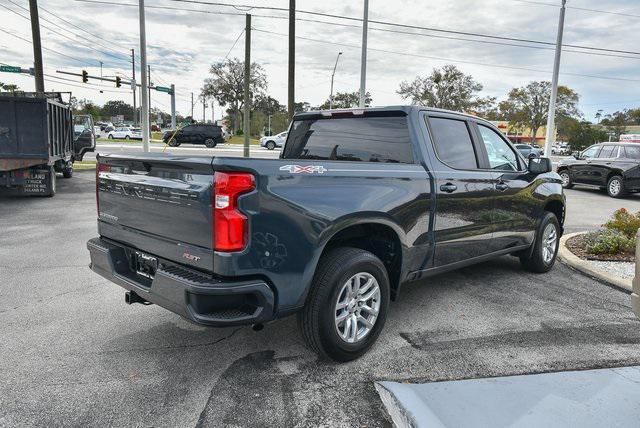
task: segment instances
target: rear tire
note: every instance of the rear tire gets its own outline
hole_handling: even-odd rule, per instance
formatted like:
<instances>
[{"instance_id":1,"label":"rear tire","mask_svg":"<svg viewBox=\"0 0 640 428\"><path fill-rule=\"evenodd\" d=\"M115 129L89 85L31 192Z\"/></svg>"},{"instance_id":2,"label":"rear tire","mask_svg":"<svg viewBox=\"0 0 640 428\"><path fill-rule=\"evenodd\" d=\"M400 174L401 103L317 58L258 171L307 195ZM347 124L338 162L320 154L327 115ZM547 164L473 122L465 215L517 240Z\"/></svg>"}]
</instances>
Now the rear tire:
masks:
<instances>
[{"instance_id":1,"label":"rear tire","mask_svg":"<svg viewBox=\"0 0 640 428\"><path fill-rule=\"evenodd\" d=\"M613 198L620 198L624 197L627 193L625 187L623 177L618 175L614 175L608 180L606 189L609 196Z\"/></svg>"},{"instance_id":2,"label":"rear tire","mask_svg":"<svg viewBox=\"0 0 640 428\"><path fill-rule=\"evenodd\" d=\"M207 148L212 148L216 147L216 143L214 139L208 138L209 139L205 139L204 143Z\"/></svg>"},{"instance_id":3,"label":"rear tire","mask_svg":"<svg viewBox=\"0 0 640 428\"><path fill-rule=\"evenodd\" d=\"M574 185L571 179L569 172L565 169L560 171L559 174L562 181L562 187L566 189L572 189Z\"/></svg>"},{"instance_id":4,"label":"rear tire","mask_svg":"<svg viewBox=\"0 0 640 428\"><path fill-rule=\"evenodd\" d=\"M63 168L62 173L64 178L67 179L72 178L73 174L73 164L70 162Z\"/></svg>"},{"instance_id":5,"label":"rear tire","mask_svg":"<svg viewBox=\"0 0 640 428\"><path fill-rule=\"evenodd\" d=\"M533 251L520 255L520 261L523 268L531 272L540 273L548 272L553 266L557 256L561 231L557 217L552 212L545 212L536 233Z\"/></svg>"},{"instance_id":6,"label":"rear tire","mask_svg":"<svg viewBox=\"0 0 640 428\"><path fill-rule=\"evenodd\" d=\"M271 141L268 141L266 144L266 148L269 150L274 150L276 146L275 142Z\"/></svg>"},{"instance_id":7,"label":"rear tire","mask_svg":"<svg viewBox=\"0 0 640 428\"><path fill-rule=\"evenodd\" d=\"M47 197L54 197L57 191L57 183L56 172L54 166L50 166L49 169L50 179L49 188L47 189L47 193L44 195Z\"/></svg>"},{"instance_id":8,"label":"rear tire","mask_svg":"<svg viewBox=\"0 0 640 428\"><path fill-rule=\"evenodd\" d=\"M125 135L125 140L129 140L130 139L129 135Z\"/></svg>"},{"instance_id":9,"label":"rear tire","mask_svg":"<svg viewBox=\"0 0 640 428\"><path fill-rule=\"evenodd\" d=\"M110 134L106 137L109 139L114 139L113 135L111 134Z\"/></svg>"},{"instance_id":10,"label":"rear tire","mask_svg":"<svg viewBox=\"0 0 640 428\"><path fill-rule=\"evenodd\" d=\"M306 344L322 358L342 362L351 361L361 356L374 344L385 324L389 301L390 289L388 276L384 264L372 253L360 249L344 247L334 249L322 257L318 265L307 301L302 311L298 313L298 322ZM364 301L371 293L374 297Z\"/></svg>"}]
</instances>

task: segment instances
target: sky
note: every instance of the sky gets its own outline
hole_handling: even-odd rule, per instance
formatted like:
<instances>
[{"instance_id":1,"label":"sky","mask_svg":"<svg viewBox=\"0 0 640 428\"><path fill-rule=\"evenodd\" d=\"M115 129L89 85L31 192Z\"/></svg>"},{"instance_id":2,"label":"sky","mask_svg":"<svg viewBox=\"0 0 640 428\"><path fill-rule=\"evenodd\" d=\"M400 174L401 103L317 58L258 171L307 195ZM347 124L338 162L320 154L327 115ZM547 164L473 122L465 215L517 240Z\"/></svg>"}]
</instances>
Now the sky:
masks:
<instances>
[{"instance_id":1,"label":"sky","mask_svg":"<svg viewBox=\"0 0 640 428\"><path fill-rule=\"evenodd\" d=\"M161 86L176 85L178 113L190 115L192 91L196 99L195 119L203 118L202 104L197 98L211 65L230 57L244 58L244 39L245 13L252 13L251 59L263 67L267 75L269 94L285 105L287 98L288 23L286 11L188 3L172 0L146 0L146 38L152 83ZM434 67L453 63L483 85L481 96L493 96L503 100L511 88L522 86L533 80L551 80L554 55L553 45L536 44L540 49L485 43L496 40L416 29L370 24L368 40L367 87L373 98L373 105L407 104L396 92L401 82L428 75ZM100 104L117 99L132 103L132 92L126 88L116 89L112 83L89 81L98 86L83 85L80 77L59 75L57 70L79 73L84 69L91 75L103 76L131 77L131 49L140 50L137 0L104 0L118 5L74 0L39 0L42 44L47 90L70 91L79 99L88 99ZM555 43L557 31L560 0L369 0L369 19L425 27ZM363 0L297 0L298 18L296 30L296 100L318 105L329 97L331 75L338 53L342 52L335 76L335 92L358 91L360 78L362 30L360 21L304 14L301 10L358 18L363 16ZM560 83L577 91L581 95L579 109L591 121L600 108L606 114L620 109L640 107L640 55L607 53L593 50L586 54L565 46L560 67ZM640 48L640 5L637 0L567 0L564 44L638 52ZM28 68L33 62L30 21L7 9L28 17L28 0L0 0L0 63ZM219 0L227 4L288 8L289 0ZM25 90L34 90L33 77L0 72L0 82L16 84ZM170 99L167 94L153 91L151 106L170 112ZM215 105L215 118L221 118L222 108ZM136 55L138 82L140 58ZM211 107L206 110L206 118L211 119ZM504 40L508 44L523 44Z\"/></svg>"}]
</instances>

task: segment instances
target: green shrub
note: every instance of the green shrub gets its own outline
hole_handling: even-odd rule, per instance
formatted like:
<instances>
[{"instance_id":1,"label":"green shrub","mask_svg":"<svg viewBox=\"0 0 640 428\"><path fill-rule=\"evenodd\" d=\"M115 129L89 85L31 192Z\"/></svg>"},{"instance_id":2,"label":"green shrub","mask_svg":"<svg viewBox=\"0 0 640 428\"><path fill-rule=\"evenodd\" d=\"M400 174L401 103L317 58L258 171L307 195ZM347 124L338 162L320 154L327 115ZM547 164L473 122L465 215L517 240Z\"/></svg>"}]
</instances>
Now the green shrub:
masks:
<instances>
[{"instance_id":1,"label":"green shrub","mask_svg":"<svg viewBox=\"0 0 640 428\"><path fill-rule=\"evenodd\" d=\"M636 240L635 236L629 237L617 230L607 229L606 229L586 234L584 238L585 248L587 252L595 255L608 254L633 253L635 252Z\"/></svg>"},{"instance_id":2,"label":"green shrub","mask_svg":"<svg viewBox=\"0 0 640 428\"><path fill-rule=\"evenodd\" d=\"M624 208L622 208L614 212L613 218L603 225L608 229L618 231L626 236L629 238L634 238L640 226L640 213L633 214Z\"/></svg>"}]
</instances>

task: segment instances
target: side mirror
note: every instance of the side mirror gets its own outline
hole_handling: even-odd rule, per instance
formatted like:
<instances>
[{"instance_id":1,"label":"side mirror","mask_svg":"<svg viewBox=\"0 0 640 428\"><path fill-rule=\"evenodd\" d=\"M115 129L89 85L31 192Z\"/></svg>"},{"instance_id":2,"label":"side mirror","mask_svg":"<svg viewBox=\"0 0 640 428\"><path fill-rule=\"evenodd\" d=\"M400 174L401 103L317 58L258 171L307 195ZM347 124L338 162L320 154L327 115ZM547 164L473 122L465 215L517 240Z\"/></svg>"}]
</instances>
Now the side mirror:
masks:
<instances>
[{"instance_id":1,"label":"side mirror","mask_svg":"<svg viewBox=\"0 0 640 428\"><path fill-rule=\"evenodd\" d=\"M553 169L551 160L548 158L541 157L539 158L533 158L529 160L528 167L529 172L536 175L551 172Z\"/></svg>"}]
</instances>

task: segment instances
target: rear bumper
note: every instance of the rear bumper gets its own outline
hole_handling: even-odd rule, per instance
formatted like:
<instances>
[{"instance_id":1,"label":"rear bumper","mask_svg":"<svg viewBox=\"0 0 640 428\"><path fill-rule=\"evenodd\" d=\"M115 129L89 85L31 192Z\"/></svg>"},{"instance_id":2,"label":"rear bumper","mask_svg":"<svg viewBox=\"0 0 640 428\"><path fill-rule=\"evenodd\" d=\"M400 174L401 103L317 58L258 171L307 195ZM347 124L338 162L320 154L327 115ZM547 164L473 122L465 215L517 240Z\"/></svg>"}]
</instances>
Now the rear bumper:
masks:
<instances>
[{"instance_id":1,"label":"rear bumper","mask_svg":"<svg viewBox=\"0 0 640 428\"><path fill-rule=\"evenodd\" d=\"M132 249L117 243L100 238L88 240L87 245L91 258L90 268L95 272L126 289L135 293L146 300L184 317L197 324L219 327L260 323L274 318L274 293L264 281L257 280L245 281L223 281L159 258L156 272L152 280L138 274L130 266L129 259Z\"/></svg>"}]
</instances>

